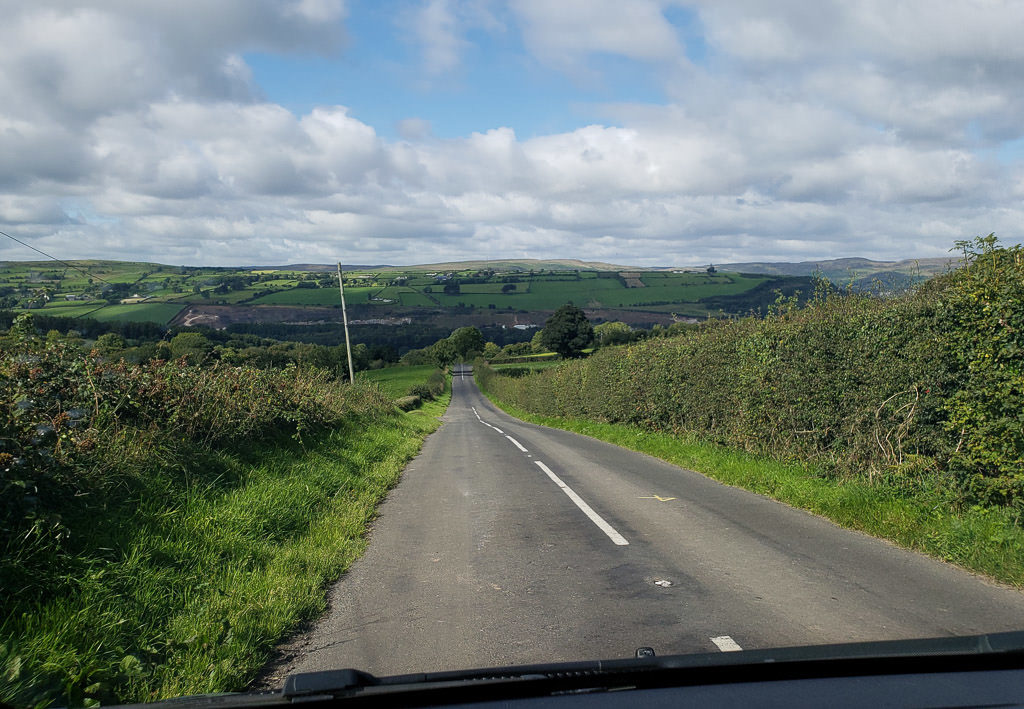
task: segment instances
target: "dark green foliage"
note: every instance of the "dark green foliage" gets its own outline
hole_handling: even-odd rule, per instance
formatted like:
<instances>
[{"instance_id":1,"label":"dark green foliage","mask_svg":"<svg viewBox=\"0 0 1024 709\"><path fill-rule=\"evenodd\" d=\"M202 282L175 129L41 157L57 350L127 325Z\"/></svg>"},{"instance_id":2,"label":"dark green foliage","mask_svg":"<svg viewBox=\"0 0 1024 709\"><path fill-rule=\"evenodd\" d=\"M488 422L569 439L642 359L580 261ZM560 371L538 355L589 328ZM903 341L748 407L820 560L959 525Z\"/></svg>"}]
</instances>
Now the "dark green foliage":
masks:
<instances>
[{"instance_id":1,"label":"dark green foliage","mask_svg":"<svg viewBox=\"0 0 1024 709\"><path fill-rule=\"evenodd\" d=\"M96 344L96 349L102 354L107 355L111 355L122 352L127 346L123 337L116 333L106 333L97 337Z\"/></svg>"},{"instance_id":2,"label":"dark green foliage","mask_svg":"<svg viewBox=\"0 0 1024 709\"><path fill-rule=\"evenodd\" d=\"M464 360L470 358L470 353L478 353L482 352L485 344L484 338L480 330L475 327L463 327L457 329L451 334L450 339L457 355Z\"/></svg>"},{"instance_id":3,"label":"dark green foliage","mask_svg":"<svg viewBox=\"0 0 1024 709\"><path fill-rule=\"evenodd\" d=\"M955 444L948 463L950 471L973 497L1003 502L1024 497L1024 250L1020 246L1010 249L998 248L994 235L959 244L969 264L946 288L938 305L936 317L942 328L941 345L950 370L956 373L956 384L942 404L942 424Z\"/></svg>"},{"instance_id":4,"label":"dark green foliage","mask_svg":"<svg viewBox=\"0 0 1024 709\"><path fill-rule=\"evenodd\" d=\"M90 318L78 318L46 315L41 312L32 313L34 325L39 329L44 330L55 329L64 333L73 330L87 337L97 337L104 333L115 332L126 338L139 339L159 339L166 332L167 328L151 322L110 321L102 323ZM9 311L0 311L0 328L9 328L19 314Z\"/></svg>"},{"instance_id":5,"label":"dark green foliage","mask_svg":"<svg viewBox=\"0 0 1024 709\"><path fill-rule=\"evenodd\" d=\"M557 352L561 356L565 358L579 357L584 349L590 345L594 337L593 327L582 310L570 303L559 307L546 322L541 334L541 342L548 350Z\"/></svg>"},{"instance_id":6,"label":"dark green foliage","mask_svg":"<svg viewBox=\"0 0 1024 709\"><path fill-rule=\"evenodd\" d=\"M249 641L264 647L276 637L254 634L233 639L218 619L195 644L185 636L174 639L170 621L204 593L209 613L237 587L218 593L205 582L229 566L233 573L260 574L271 567L270 557L247 555L248 543L231 541L240 532L233 518L204 517L198 527L173 527L190 505L218 504L246 486L245 470L288 448L297 459L323 435L350 426L350 441L395 419L393 403L375 387L345 386L324 370L299 368L263 370L217 362L201 368L176 359L135 365L83 350L76 339L37 336L31 315L22 315L0 343L0 701L13 700L12 692L30 689L49 702L61 693L64 702L150 696L143 691L178 671L201 687L238 688L237 666L259 664ZM174 659L208 648L230 658L219 680L205 671L174 667ZM279 531L283 544L304 529L266 513L253 515L253 537L268 539L263 526ZM317 507L299 494L277 512L308 524ZM178 554L187 545L211 547L205 573L192 558ZM269 511L292 478L285 476L263 497ZM324 449L331 456L345 455L345 436ZM328 483L322 499L333 501L340 487ZM239 615L255 612L238 597ZM56 629L40 631L51 618L59 618ZM33 643L54 642L49 651ZM75 605L90 597L95 605ZM315 596L316 583L305 592Z\"/></svg>"},{"instance_id":7,"label":"dark green foliage","mask_svg":"<svg viewBox=\"0 0 1024 709\"><path fill-rule=\"evenodd\" d=\"M1020 248L997 248L992 238L966 245L970 266L928 282L910 294L887 299L835 293L831 288L821 289L800 309L795 298L781 298L765 319L714 322L671 339L652 339L627 347L602 349L590 358L522 378L503 377L480 367L481 383L501 399L530 412L636 425L659 431L694 434L713 442L815 463L837 475L860 476L908 491L930 489L956 504L1024 502L1024 256Z\"/></svg>"},{"instance_id":8,"label":"dark green foliage","mask_svg":"<svg viewBox=\"0 0 1024 709\"><path fill-rule=\"evenodd\" d=\"M200 364L212 353L213 345L203 334L196 332L185 332L175 335L170 341L170 352L172 357L176 359L184 357L191 364Z\"/></svg>"},{"instance_id":9,"label":"dark green foliage","mask_svg":"<svg viewBox=\"0 0 1024 709\"><path fill-rule=\"evenodd\" d=\"M81 532L74 525L90 524L89 517L106 515L106 498L114 489L133 490L140 484L139 471L166 460L192 461L185 466L202 465L202 458L218 447L244 445L271 435L304 433L333 426L353 415L388 411L388 399L370 391L345 387L321 370L258 370L220 364L202 369L175 361L135 365L92 356L66 341L44 342L30 332L32 323L20 321L13 326L0 359L0 536L0 599L28 598L60 592L59 579L68 573L61 560L72 558Z\"/></svg>"},{"instance_id":10,"label":"dark green foliage","mask_svg":"<svg viewBox=\"0 0 1024 709\"><path fill-rule=\"evenodd\" d=\"M730 295L715 295L701 298L699 302L710 312L721 311L727 313L737 313L744 314L765 312L779 294L787 298L796 297L802 305L821 284L817 284L811 277L791 277L783 279L774 279L766 281L746 291Z\"/></svg>"},{"instance_id":11,"label":"dark green foliage","mask_svg":"<svg viewBox=\"0 0 1024 709\"><path fill-rule=\"evenodd\" d=\"M430 357L435 365L441 368L445 368L456 360L458 356L453 343L448 337L435 343L429 349Z\"/></svg>"},{"instance_id":12,"label":"dark green foliage","mask_svg":"<svg viewBox=\"0 0 1024 709\"><path fill-rule=\"evenodd\" d=\"M438 369L431 373L423 383L411 386L406 394L417 397L422 401L431 401L441 396L445 391L447 387L447 376L442 370Z\"/></svg>"}]
</instances>

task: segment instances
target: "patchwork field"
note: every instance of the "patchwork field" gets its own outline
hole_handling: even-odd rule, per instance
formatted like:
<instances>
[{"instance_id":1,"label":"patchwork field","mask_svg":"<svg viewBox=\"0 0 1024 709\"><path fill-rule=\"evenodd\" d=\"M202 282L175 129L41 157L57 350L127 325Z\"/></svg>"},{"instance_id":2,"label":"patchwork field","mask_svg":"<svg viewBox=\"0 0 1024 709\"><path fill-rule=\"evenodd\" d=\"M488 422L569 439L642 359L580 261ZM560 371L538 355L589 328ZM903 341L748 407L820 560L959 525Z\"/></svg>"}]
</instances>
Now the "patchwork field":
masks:
<instances>
[{"instance_id":1,"label":"patchwork field","mask_svg":"<svg viewBox=\"0 0 1024 709\"><path fill-rule=\"evenodd\" d=\"M764 308L773 301L775 288L811 290L809 278L701 271L657 271L632 269L619 271L569 270L563 266L526 270L511 265L502 270L496 266L445 272L418 267L346 272L346 302L365 309L361 317L389 317L426 309L439 313L544 313L570 302L608 316L634 321L637 313L648 313L653 320L743 313ZM93 318L100 321L131 321L169 324L189 306L220 306L245 307L248 321L276 320L264 307L336 308L340 303L335 273L325 270L182 267L145 263L89 261L71 262L71 268L57 262L0 262L0 310L42 309L45 314ZM365 307L381 315L366 314Z\"/></svg>"}]
</instances>

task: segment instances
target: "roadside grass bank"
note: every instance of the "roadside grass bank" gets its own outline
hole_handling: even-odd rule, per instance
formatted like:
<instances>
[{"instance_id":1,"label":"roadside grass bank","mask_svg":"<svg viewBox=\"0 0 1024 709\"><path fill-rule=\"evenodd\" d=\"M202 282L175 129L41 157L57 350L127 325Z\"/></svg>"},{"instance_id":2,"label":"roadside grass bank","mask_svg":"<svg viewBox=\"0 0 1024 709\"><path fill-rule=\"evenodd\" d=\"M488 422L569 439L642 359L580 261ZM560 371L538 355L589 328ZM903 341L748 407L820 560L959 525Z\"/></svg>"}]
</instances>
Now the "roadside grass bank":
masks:
<instances>
[{"instance_id":1,"label":"roadside grass bank","mask_svg":"<svg viewBox=\"0 0 1024 709\"><path fill-rule=\"evenodd\" d=\"M404 365L357 372L357 379L374 383L385 393L394 398L402 409L414 408L443 394L447 386L447 377L444 371L433 365Z\"/></svg>"},{"instance_id":2,"label":"roadside grass bank","mask_svg":"<svg viewBox=\"0 0 1024 709\"><path fill-rule=\"evenodd\" d=\"M0 340L0 616L0 702L18 706L91 706L242 689L259 669L275 642L323 608L326 588L363 550L365 529L378 504L427 434L438 427L447 396L414 413L402 413L376 386L343 384L325 369L295 367L263 370L217 363L201 367L179 360L134 365L82 349L72 338L42 339L28 316L21 316Z\"/></svg>"},{"instance_id":3,"label":"roadside grass bank","mask_svg":"<svg viewBox=\"0 0 1024 709\"><path fill-rule=\"evenodd\" d=\"M72 707L99 701L149 701L191 694L242 690L263 664L271 648L294 627L324 611L326 586L363 553L368 521L426 435L437 428L445 401L431 402L431 409L353 424L307 439L304 446L284 436L245 454L221 452L204 462L216 468L217 479L204 485L182 489L174 498L143 499L138 509L122 508L116 518L98 521L94 550L77 558L75 590L7 618L1 627L3 676L0 697L17 705L45 705L55 701Z\"/></svg>"},{"instance_id":4,"label":"roadside grass bank","mask_svg":"<svg viewBox=\"0 0 1024 709\"><path fill-rule=\"evenodd\" d=\"M1024 530L1019 525L1019 513L1011 509L974 506L955 513L939 495L908 494L897 487L825 476L820 469L705 442L693 437L654 432L634 426L577 419L535 415L502 401L480 386L487 398L507 413L528 422L574 432L655 457L705 475L720 482L766 496L828 518L840 526L865 532L1017 587L1024 587Z\"/></svg>"}]
</instances>

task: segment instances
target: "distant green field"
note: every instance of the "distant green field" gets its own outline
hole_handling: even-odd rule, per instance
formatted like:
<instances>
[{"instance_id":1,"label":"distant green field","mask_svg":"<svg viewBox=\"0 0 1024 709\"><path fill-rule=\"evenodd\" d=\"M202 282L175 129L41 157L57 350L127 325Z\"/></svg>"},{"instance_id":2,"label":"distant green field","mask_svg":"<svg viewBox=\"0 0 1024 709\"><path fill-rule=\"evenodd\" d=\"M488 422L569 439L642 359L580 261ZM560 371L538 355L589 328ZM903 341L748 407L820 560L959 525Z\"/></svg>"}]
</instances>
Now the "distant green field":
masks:
<instances>
[{"instance_id":1,"label":"distant green field","mask_svg":"<svg viewBox=\"0 0 1024 709\"><path fill-rule=\"evenodd\" d=\"M339 291L333 288L296 288L291 290L283 291L262 296L252 301L252 305L294 305L327 306L340 305L340 296ZM346 303L368 303L370 294L380 290L379 288L365 287L346 287L345 292Z\"/></svg>"},{"instance_id":2,"label":"distant green field","mask_svg":"<svg viewBox=\"0 0 1024 709\"><path fill-rule=\"evenodd\" d=\"M66 306L60 307L47 307L40 311L36 311L48 316L65 317L78 317L87 316L91 317L91 313L103 307L107 307L105 302L94 304L70 303Z\"/></svg>"},{"instance_id":3,"label":"distant green field","mask_svg":"<svg viewBox=\"0 0 1024 709\"><path fill-rule=\"evenodd\" d=\"M482 264L476 269L427 271L423 270L346 271L346 301L353 305L431 308L469 306L479 310L514 311L550 311L570 302L582 307L639 310L703 317L722 308L738 312L762 308L770 288L763 286L746 300L743 293L772 280L770 276L744 276L737 273L613 272L559 270L531 271ZM44 287L53 299L44 310L79 316L93 310L84 302L63 300L69 294L102 297L106 282L132 284L117 293L122 296L136 292L149 297L144 309L128 310L139 306L109 306L95 312L98 319L167 321L185 304L336 307L340 300L333 282L334 274L320 273L311 276L321 283L332 280L330 287L297 288L311 277L309 271L233 269L103 261L79 261L73 263L89 275L53 262L0 262L0 285L12 289L7 293L18 302L32 301ZM458 294L444 294L445 281L437 278L442 273L485 282L460 284ZM273 278L222 294L213 292L222 282L234 287L259 276ZM700 302L707 297L740 296L714 305ZM518 281L512 284L504 282L512 276ZM515 290L501 291L513 284Z\"/></svg>"},{"instance_id":4,"label":"distant green field","mask_svg":"<svg viewBox=\"0 0 1024 709\"><path fill-rule=\"evenodd\" d=\"M432 365L419 365L417 366L401 366L361 372L356 373L357 379L374 382L383 390L393 397L398 398L405 395L412 386L425 383L430 374L438 369Z\"/></svg>"},{"instance_id":5,"label":"distant green field","mask_svg":"<svg viewBox=\"0 0 1024 709\"><path fill-rule=\"evenodd\" d=\"M166 303L140 303L136 304L127 304L109 305L89 315L89 317L102 322L114 321L131 322L152 322L160 324L166 324L182 310L183 305Z\"/></svg>"},{"instance_id":6,"label":"distant green field","mask_svg":"<svg viewBox=\"0 0 1024 709\"><path fill-rule=\"evenodd\" d=\"M66 310L95 309L107 305L107 302L102 300L86 301L53 300L45 304L44 310L48 312L45 314L59 314L63 315ZM59 313L52 313L49 311L62 311Z\"/></svg>"},{"instance_id":7,"label":"distant green field","mask_svg":"<svg viewBox=\"0 0 1024 709\"><path fill-rule=\"evenodd\" d=\"M733 274L685 274L681 275L643 277L642 281L646 287L626 288L618 278L599 278L551 280L547 278L538 278L516 284L516 292L501 293L501 284L468 284L461 287L459 294L444 294L442 285L434 286L432 295L444 306L471 305L478 308L487 308L493 305L496 309L535 310L552 310L568 302L581 306L617 308L626 308L662 304L693 304L706 297L714 295L730 295L746 292L767 279Z\"/></svg>"},{"instance_id":8,"label":"distant green field","mask_svg":"<svg viewBox=\"0 0 1024 709\"><path fill-rule=\"evenodd\" d=\"M427 307L436 306L436 303L423 293L408 289L400 293L401 305L409 307Z\"/></svg>"},{"instance_id":9,"label":"distant green field","mask_svg":"<svg viewBox=\"0 0 1024 709\"><path fill-rule=\"evenodd\" d=\"M468 284L461 286L461 292L466 293L477 293L498 294L502 293L502 287L507 284L499 283L485 283L483 284ZM510 284L515 286L514 290L525 289L524 284Z\"/></svg>"}]
</instances>

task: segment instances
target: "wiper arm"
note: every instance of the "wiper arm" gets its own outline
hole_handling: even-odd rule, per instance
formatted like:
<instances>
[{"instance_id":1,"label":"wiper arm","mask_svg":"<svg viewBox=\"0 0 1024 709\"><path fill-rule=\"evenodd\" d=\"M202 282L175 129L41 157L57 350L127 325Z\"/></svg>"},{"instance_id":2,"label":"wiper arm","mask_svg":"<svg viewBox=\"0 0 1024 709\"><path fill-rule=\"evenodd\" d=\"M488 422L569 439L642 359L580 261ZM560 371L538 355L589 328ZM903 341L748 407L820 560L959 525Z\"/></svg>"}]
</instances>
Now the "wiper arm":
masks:
<instances>
[{"instance_id":1,"label":"wiper arm","mask_svg":"<svg viewBox=\"0 0 1024 709\"><path fill-rule=\"evenodd\" d=\"M499 684L502 697L539 696L552 693L758 681L840 675L926 673L948 670L995 669L999 666L1024 667L1024 631L974 636L793 647L725 653L659 656L638 652L636 658L611 660L539 664L454 671L406 674L382 677L351 669L295 674L287 677L281 696L288 701L425 692L457 693L462 701L478 698L494 699Z\"/></svg>"},{"instance_id":2,"label":"wiper arm","mask_svg":"<svg viewBox=\"0 0 1024 709\"><path fill-rule=\"evenodd\" d=\"M348 705L397 706L453 705L468 702L484 702L633 689L705 687L805 679L983 672L1024 669L1024 631L976 636L795 647L708 654L656 656L638 652L635 658L611 660L540 664L377 677L352 668L289 675L282 690L245 694L195 696L166 700L161 704L208 709L271 709L289 704L343 702ZM133 705L145 709L155 705Z\"/></svg>"}]
</instances>

